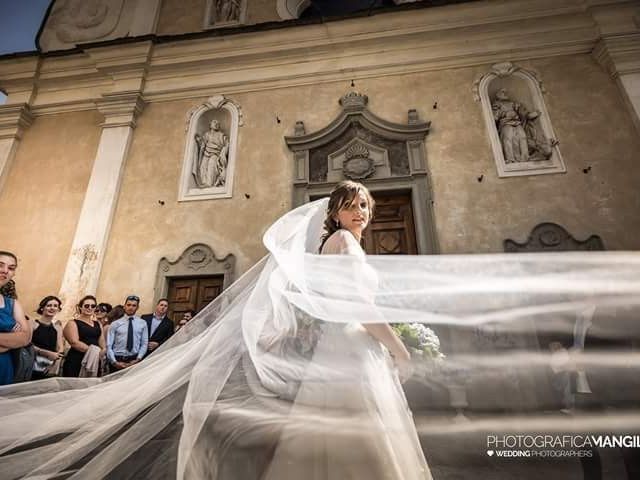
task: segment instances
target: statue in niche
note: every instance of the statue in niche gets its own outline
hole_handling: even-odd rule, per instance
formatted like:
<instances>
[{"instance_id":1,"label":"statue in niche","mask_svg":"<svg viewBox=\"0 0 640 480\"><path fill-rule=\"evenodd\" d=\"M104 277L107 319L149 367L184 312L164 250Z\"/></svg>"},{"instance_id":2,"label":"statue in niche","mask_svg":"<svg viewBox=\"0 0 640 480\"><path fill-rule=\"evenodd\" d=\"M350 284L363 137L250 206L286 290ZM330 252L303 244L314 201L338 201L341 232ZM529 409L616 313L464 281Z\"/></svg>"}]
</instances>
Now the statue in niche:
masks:
<instances>
[{"instance_id":1,"label":"statue in niche","mask_svg":"<svg viewBox=\"0 0 640 480\"><path fill-rule=\"evenodd\" d=\"M226 181L228 158L229 141L227 135L220 130L220 125L219 121L214 119L210 123L209 130L203 135L195 133L195 139L197 146L196 157L193 162L192 173L198 188L219 187L224 186Z\"/></svg>"},{"instance_id":2,"label":"statue in niche","mask_svg":"<svg viewBox=\"0 0 640 480\"><path fill-rule=\"evenodd\" d=\"M538 111L529 111L521 104L510 99L506 89L502 88L496 93L492 108L504 155L505 163L513 163L548 160L552 156L553 148L559 142L547 139L536 125L540 115Z\"/></svg>"},{"instance_id":3,"label":"statue in niche","mask_svg":"<svg viewBox=\"0 0 640 480\"><path fill-rule=\"evenodd\" d=\"M217 0L215 3L215 7L214 14L215 18L213 23L221 23L234 22L239 20L240 14L240 0Z\"/></svg>"}]
</instances>

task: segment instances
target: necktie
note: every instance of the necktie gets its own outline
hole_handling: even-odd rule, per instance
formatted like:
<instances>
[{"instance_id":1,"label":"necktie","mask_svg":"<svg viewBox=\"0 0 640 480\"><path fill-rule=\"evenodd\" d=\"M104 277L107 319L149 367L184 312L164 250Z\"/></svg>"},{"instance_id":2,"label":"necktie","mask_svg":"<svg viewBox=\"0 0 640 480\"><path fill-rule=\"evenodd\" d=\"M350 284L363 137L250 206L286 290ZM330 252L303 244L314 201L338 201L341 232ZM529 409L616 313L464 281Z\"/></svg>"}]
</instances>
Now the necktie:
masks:
<instances>
[{"instance_id":1,"label":"necktie","mask_svg":"<svg viewBox=\"0 0 640 480\"><path fill-rule=\"evenodd\" d=\"M127 340L126 348L129 353L131 353L133 349L133 318L135 317L129 317L128 321L128 325Z\"/></svg>"}]
</instances>

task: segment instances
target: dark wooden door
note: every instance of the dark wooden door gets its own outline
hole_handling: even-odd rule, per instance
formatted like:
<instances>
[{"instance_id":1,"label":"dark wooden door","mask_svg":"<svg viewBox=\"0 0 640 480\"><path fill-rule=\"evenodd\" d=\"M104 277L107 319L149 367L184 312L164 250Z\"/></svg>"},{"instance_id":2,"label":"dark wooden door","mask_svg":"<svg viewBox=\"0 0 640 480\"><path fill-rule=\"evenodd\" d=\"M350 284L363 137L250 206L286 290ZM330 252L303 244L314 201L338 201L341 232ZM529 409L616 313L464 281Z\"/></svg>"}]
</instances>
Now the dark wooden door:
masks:
<instances>
[{"instance_id":1,"label":"dark wooden door","mask_svg":"<svg viewBox=\"0 0 640 480\"><path fill-rule=\"evenodd\" d=\"M181 319L184 312L188 310L192 309L198 312L205 306L218 296L223 290L223 276L214 276L211 277L177 278L169 280L168 300L170 304L169 317L176 323Z\"/></svg>"},{"instance_id":2,"label":"dark wooden door","mask_svg":"<svg viewBox=\"0 0 640 480\"><path fill-rule=\"evenodd\" d=\"M385 255L394 254L417 254L417 250L413 212L411 204L411 192L390 194L373 192L376 203L375 213L373 221L367 229L363 238L364 247L367 254Z\"/></svg>"}]
</instances>

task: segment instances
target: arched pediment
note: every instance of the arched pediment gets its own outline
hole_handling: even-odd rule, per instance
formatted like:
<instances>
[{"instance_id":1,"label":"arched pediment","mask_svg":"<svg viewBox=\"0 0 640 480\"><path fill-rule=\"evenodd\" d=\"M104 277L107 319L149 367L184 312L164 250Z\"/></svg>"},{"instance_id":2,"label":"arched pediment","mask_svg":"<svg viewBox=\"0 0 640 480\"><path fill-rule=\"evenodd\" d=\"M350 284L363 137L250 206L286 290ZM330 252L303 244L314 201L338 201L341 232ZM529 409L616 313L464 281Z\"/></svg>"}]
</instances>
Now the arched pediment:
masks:
<instances>
[{"instance_id":1,"label":"arched pediment","mask_svg":"<svg viewBox=\"0 0 640 480\"><path fill-rule=\"evenodd\" d=\"M297 135L285 137L288 146L292 151L309 150L327 144L339 137L351 126L357 124L385 139L401 141L418 140L424 140L430 128L430 122L419 122L416 110L409 110L408 119L408 124L400 124L388 121L377 116L368 109L368 96L353 91L348 93L339 100L343 110L334 120L322 129L309 134L304 133L304 127L302 122L298 122L296 129Z\"/></svg>"}]
</instances>

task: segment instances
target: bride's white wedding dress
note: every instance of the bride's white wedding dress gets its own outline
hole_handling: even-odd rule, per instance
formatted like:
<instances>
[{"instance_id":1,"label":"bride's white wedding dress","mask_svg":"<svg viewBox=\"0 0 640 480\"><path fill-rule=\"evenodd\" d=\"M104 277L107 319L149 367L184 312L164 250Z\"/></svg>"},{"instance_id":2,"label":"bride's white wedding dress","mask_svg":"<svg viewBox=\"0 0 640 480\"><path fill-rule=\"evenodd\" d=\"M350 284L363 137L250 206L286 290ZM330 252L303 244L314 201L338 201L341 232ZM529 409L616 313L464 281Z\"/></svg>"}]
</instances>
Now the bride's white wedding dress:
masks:
<instances>
[{"instance_id":1,"label":"bride's white wedding dress","mask_svg":"<svg viewBox=\"0 0 640 480\"><path fill-rule=\"evenodd\" d=\"M432 479L419 442L414 422L388 351L358 323L349 323L346 318L333 322L321 322L312 356L303 373L290 415L295 420L287 423L283 430L265 479L270 480L294 479L315 480L337 479L342 480L419 480ZM345 298L354 297L363 298L376 287L376 274L365 262L364 252L352 234L345 230L339 230L329 237L323 247L322 254L350 255L360 260L346 282ZM345 317L350 316L350 311L344 311Z\"/></svg>"}]
</instances>

